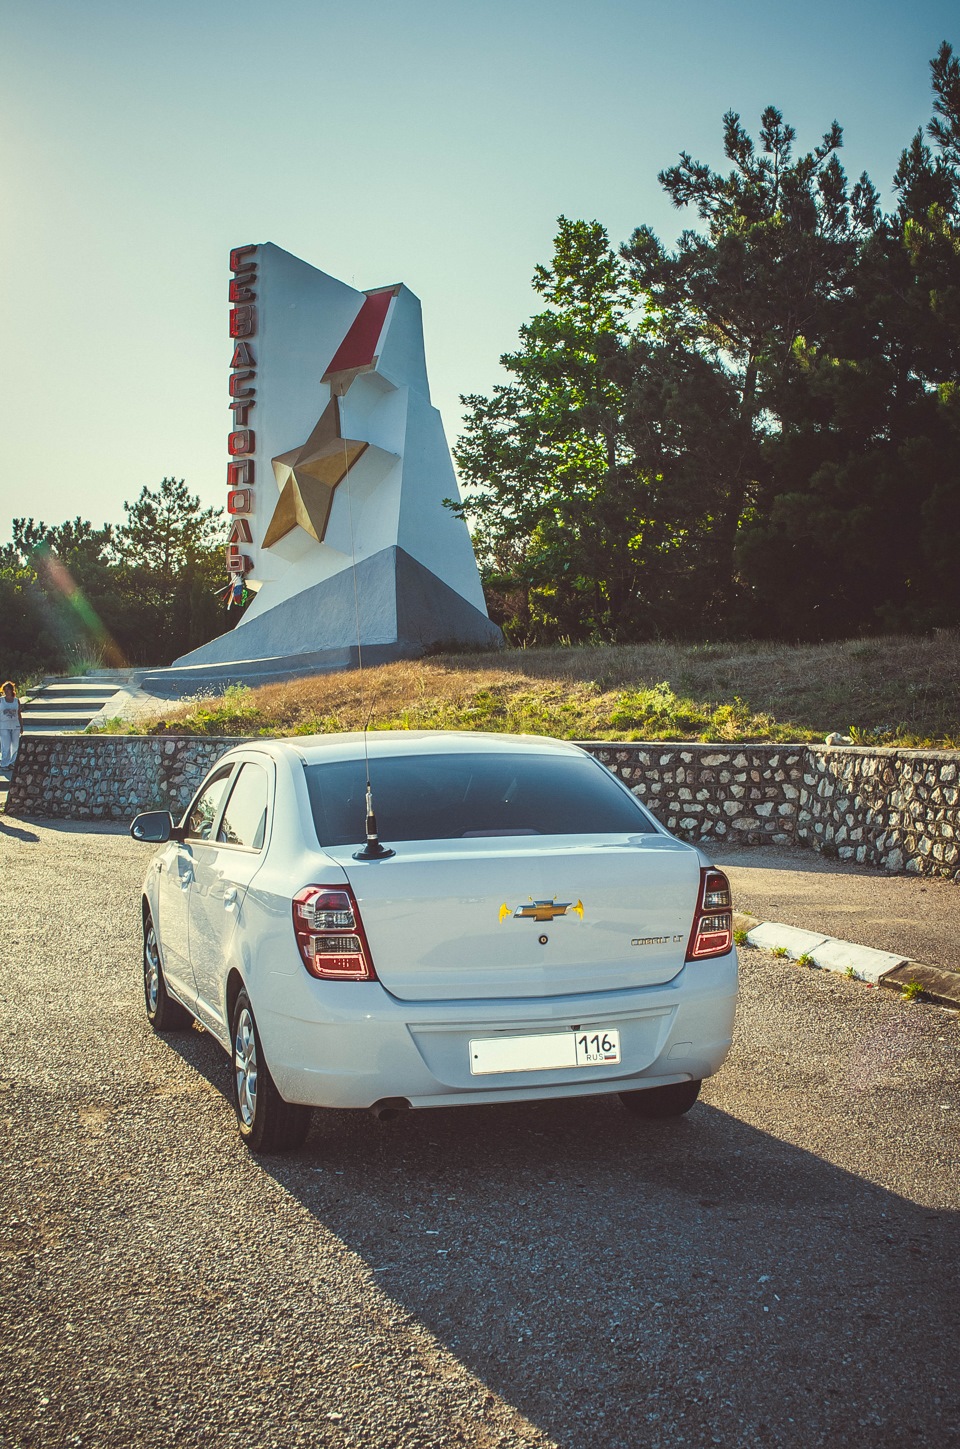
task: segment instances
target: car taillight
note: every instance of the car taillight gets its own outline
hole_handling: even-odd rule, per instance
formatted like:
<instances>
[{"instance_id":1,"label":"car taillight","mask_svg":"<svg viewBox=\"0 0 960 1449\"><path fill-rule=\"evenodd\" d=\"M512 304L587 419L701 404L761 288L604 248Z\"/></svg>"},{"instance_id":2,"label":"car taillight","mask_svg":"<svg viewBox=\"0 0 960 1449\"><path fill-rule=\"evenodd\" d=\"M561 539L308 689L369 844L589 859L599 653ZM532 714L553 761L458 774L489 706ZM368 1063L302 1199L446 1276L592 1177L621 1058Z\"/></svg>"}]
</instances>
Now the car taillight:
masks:
<instances>
[{"instance_id":1,"label":"car taillight","mask_svg":"<svg viewBox=\"0 0 960 1449\"><path fill-rule=\"evenodd\" d=\"M319 979L362 980L377 980L376 975L355 899L349 887L308 886L293 897L293 923L298 946L307 971Z\"/></svg>"},{"instance_id":2,"label":"car taillight","mask_svg":"<svg viewBox=\"0 0 960 1449\"><path fill-rule=\"evenodd\" d=\"M699 898L685 960L692 961L727 954L733 944L732 905L729 882L723 873L715 869L701 869Z\"/></svg>"}]
</instances>

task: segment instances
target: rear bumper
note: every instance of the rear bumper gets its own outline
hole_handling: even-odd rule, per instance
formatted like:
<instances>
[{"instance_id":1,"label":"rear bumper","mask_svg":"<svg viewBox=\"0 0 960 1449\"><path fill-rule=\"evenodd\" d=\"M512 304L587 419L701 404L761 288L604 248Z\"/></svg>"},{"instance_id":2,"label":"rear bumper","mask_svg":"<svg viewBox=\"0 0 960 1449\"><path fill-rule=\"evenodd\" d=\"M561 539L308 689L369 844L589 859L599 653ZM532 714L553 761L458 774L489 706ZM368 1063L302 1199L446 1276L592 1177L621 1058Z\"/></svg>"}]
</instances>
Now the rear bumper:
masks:
<instances>
[{"instance_id":1,"label":"rear bumper","mask_svg":"<svg viewBox=\"0 0 960 1449\"><path fill-rule=\"evenodd\" d=\"M254 1008L270 1071L282 1096L289 1101L318 1107L364 1108L388 1098L423 1107L518 1102L623 1091L710 1076L722 1065L731 1044L737 989L737 953L688 965L668 984L655 987L534 999L439 1002L400 1002L375 983L322 983L302 975L282 978L282 1001L269 985L254 997ZM600 1066L479 1076L470 1076L468 1041L479 1036L519 1035L613 1026L621 1032L622 1062Z\"/></svg>"}]
</instances>

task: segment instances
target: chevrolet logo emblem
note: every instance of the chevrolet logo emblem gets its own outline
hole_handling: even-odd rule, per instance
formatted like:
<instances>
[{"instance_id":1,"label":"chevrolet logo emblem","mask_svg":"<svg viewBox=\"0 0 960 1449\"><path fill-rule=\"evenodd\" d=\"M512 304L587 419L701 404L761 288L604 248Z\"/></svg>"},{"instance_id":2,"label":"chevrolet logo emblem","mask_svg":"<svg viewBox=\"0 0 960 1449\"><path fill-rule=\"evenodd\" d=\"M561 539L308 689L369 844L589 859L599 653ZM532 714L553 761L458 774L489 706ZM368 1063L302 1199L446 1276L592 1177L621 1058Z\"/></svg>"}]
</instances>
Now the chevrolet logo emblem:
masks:
<instances>
[{"instance_id":1,"label":"chevrolet logo emblem","mask_svg":"<svg viewBox=\"0 0 960 1449\"><path fill-rule=\"evenodd\" d=\"M499 914L500 923L509 917L516 919L526 919L541 923L546 923L563 916L570 910L583 919L584 909L581 899L575 903L550 900L533 901L530 897L530 904L521 906L512 911L506 903L502 904Z\"/></svg>"}]
</instances>

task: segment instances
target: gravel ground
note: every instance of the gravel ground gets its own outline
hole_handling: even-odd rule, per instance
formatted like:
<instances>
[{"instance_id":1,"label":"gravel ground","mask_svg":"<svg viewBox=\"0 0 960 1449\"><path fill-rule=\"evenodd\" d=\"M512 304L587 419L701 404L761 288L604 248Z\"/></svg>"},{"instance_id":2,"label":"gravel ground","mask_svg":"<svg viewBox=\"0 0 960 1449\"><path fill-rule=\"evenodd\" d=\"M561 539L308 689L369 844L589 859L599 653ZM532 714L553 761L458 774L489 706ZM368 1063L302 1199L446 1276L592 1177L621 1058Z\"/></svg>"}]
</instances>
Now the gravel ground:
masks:
<instances>
[{"instance_id":1,"label":"gravel ground","mask_svg":"<svg viewBox=\"0 0 960 1449\"><path fill-rule=\"evenodd\" d=\"M737 1039L729 1062L688 1117L671 1126L637 1123L611 1098L547 1105L417 1113L381 1125L365 1114L321 1113L304 1150L291 1161L256 1161L238 1142L227 1097L227 1059L207 1034L155 1038L142 1015L137 896L149 853L112 829L0 819L0 1124L3 1129L0 1444L28 1446L449 1446L663 1447L960 1444L957 1350L960 1100L960 1033L955 1015L746 951Z\"/></svg>"}]
</instances>

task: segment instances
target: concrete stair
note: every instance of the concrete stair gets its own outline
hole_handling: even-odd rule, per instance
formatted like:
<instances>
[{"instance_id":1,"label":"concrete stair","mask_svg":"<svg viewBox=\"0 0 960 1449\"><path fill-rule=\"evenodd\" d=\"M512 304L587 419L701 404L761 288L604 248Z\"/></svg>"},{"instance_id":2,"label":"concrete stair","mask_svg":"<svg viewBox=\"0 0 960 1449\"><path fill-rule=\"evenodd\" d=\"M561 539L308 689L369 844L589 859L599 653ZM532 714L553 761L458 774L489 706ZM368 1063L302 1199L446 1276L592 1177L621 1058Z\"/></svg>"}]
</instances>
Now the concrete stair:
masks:
<instances>
[{"instance_id":1,"label":"concrete stair","mask_svg":"<svg viewBox=\"0 0 960 1449\"><path fill-rule=\"evenodd\" d=\"M45 681L42 687L31 695L29 701L23 705L24 734L36 735L43 734L75 733L84 730L89 723L116 694L125 681L120 676L127 671L105 671L72 678L56 678Z\"/></svg>"}]
</instances>

